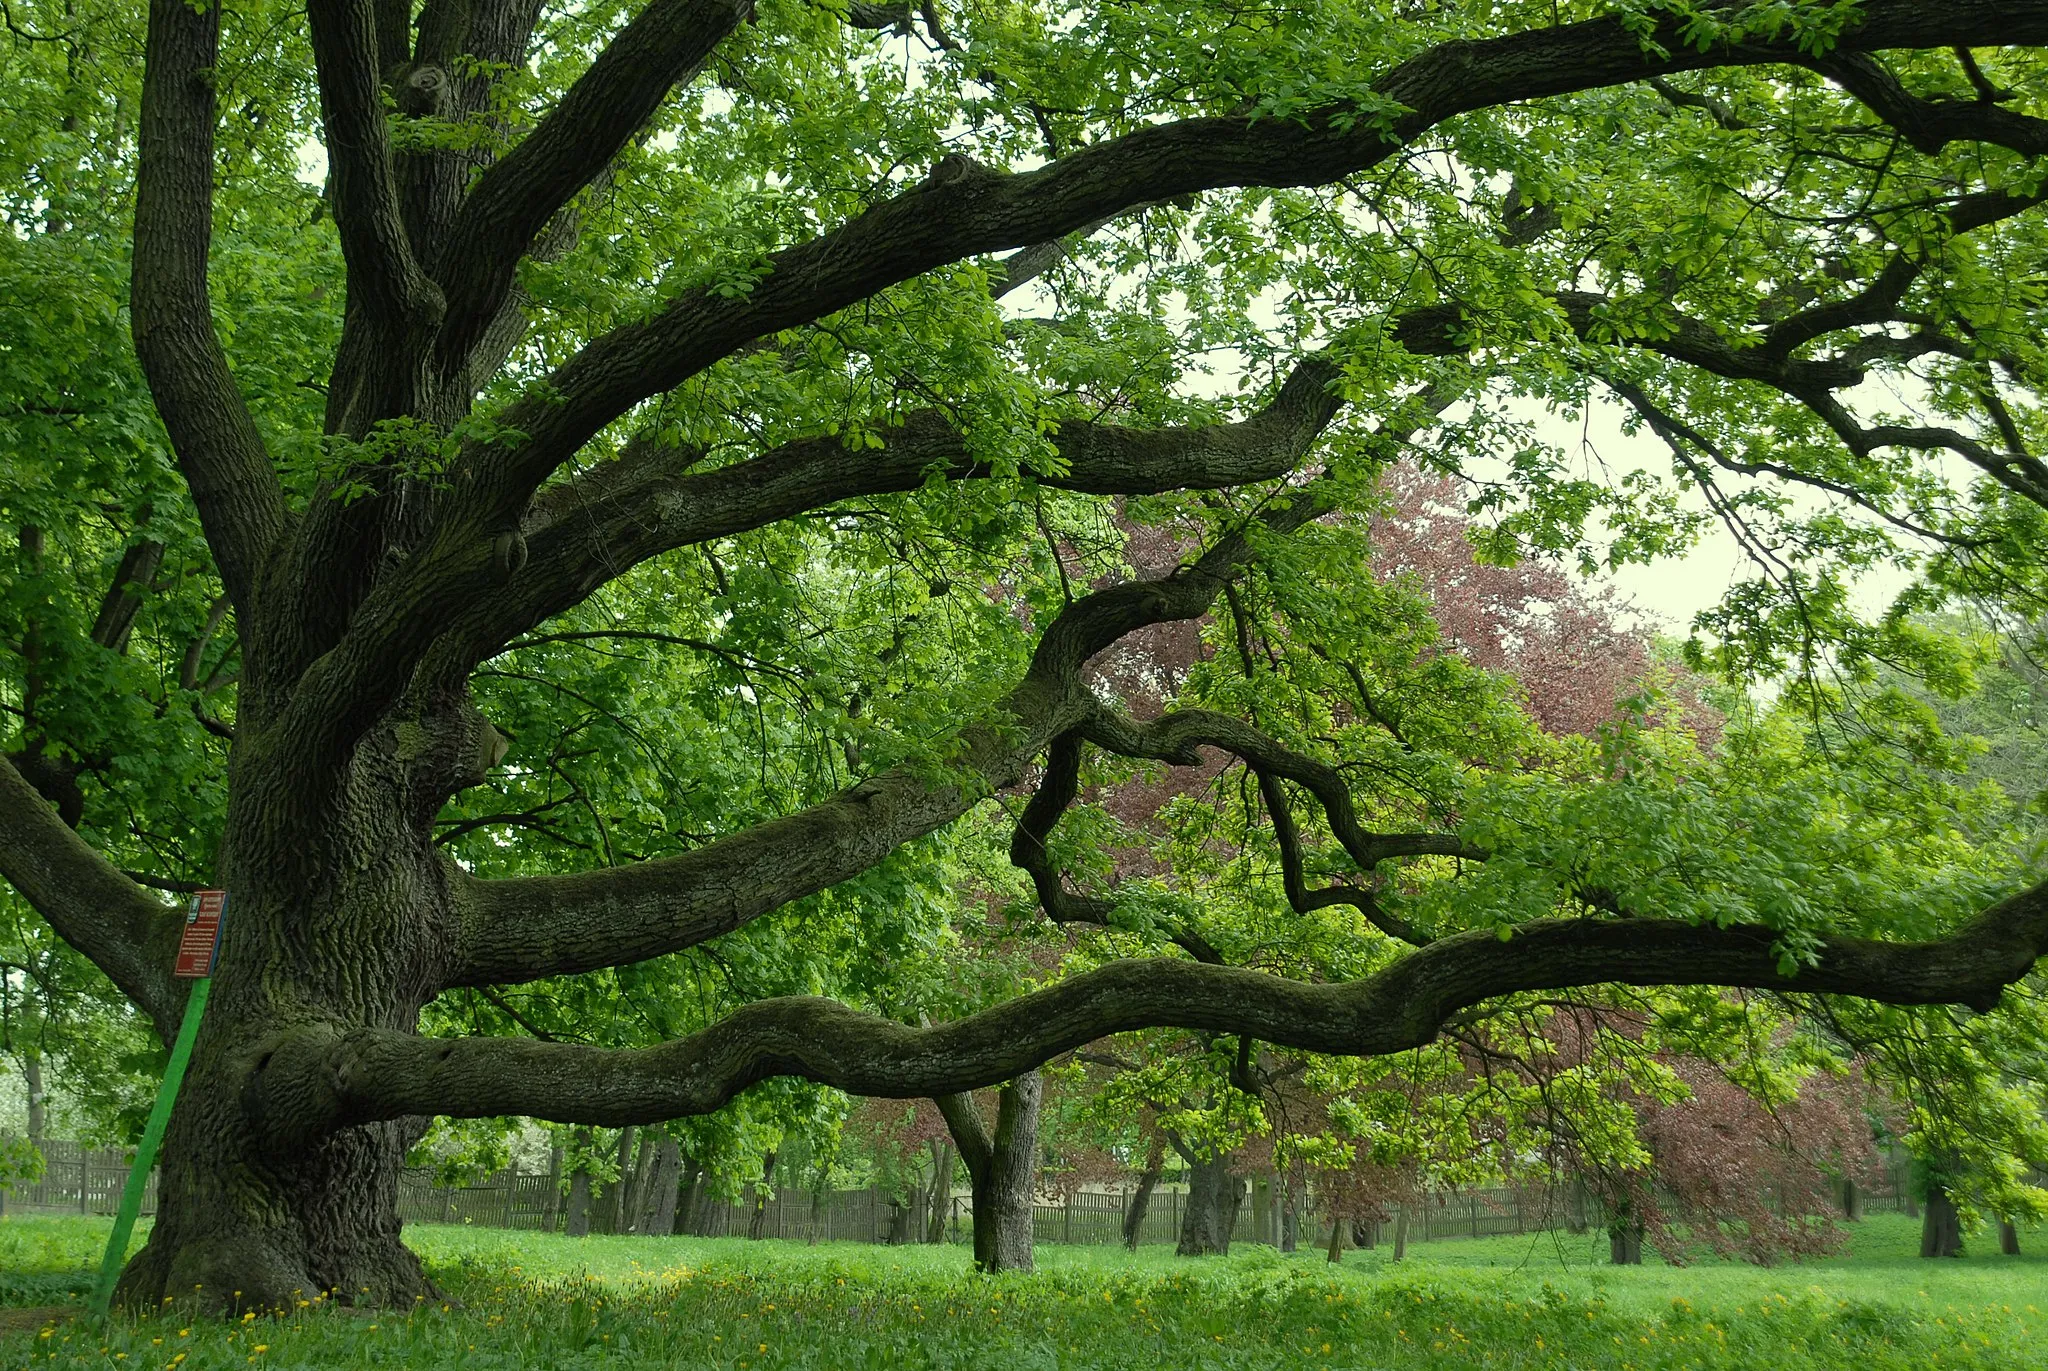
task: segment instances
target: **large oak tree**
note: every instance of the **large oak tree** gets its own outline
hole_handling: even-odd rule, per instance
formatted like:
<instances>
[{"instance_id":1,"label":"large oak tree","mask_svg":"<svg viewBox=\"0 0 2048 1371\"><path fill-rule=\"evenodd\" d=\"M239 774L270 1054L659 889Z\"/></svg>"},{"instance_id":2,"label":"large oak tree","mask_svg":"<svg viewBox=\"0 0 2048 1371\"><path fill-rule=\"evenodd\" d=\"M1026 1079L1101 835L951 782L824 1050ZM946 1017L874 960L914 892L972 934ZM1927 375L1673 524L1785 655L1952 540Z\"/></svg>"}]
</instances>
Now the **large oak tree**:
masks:
<instances>
[{"instance_id":1,"label":"large oak tree","mask_svg":"<svg viewBox=\"0 0 2048 1371\"><path fill-rule=\"evenodd\" d=\"M1244 713L1180 708L1140 721L1103 694L1089 663L1133 632L1206 617L1239 591L1279 598L1322 530L1366 509L1374 470L1441 413L1474 445L1512 429L1494 398L1618 396L1766 568L1714 621L1727 661L1820 666L1913 646L1906 623L1858 624L1836 570L1911 557L1931 587L2029 604L2041 587L2040 225L2048 5L2031 0L967 7L685 0L548 9L530 0L311 0L305 12L151 0L137 106L114 108L70 162L134 168L127 320L179 482L130 520L78 649L119 657L166 554L159 504L190 500L219 589L159 699L227 747L216 854L183 874L231 892L218 982L165 1152L161 1213L121 1295L277 1305L299 1290L409 1302L425 1281L397 1235L396 1170L425 1118L515 1115L608 1126L704 1114L774 1075L881 1096L946 1096L1002 1082L1103 1034L1166 1025L1345 1055L1424 1044L1456 1012L1513 991L1607 983L1747 986L1992 1009L2048 941L2048 887L1972 910L1896 891L1878 913L1740 905L1560 871L1543 917L1415 925L1374 892L1382 864L1495 856L1448 820L1374 831L1359 772ZM1358 937L1397 950L1361 979L1309 983L1185 954L1120 960L980 1012L913 1025L818 997L769 996L667 1044L637 1049L415 1031L435 997L621 968L708 944L879 867L1007 787L1033 780L1014 850L1056 920L1109 915L1055 868L1052 836L1089 752L1194 767L1208 749L1257 777L1292 907L1356 911ZM941 574L860 668L813 683L838 711L842 785L777 813L731 793L665 855L545 846L544 800L456 858L437 837L507 753L477 700L507 649L608 633L772 672L777 601L746 587L808 565L839 589L940 544L982 584L956 590ZM0 770L0 874L167 1035L185 994L169 973L177 915L80 835L92 801L140 771L68 734L52 615L20 608L19 746ZM1688 516L1636 480L1571 479L1523 446L1495 482L1503 534L1560 545L1600 509L1627 557L1682 542ZM315 105L326 181L318 215L215 262L215 231L258 242L236 188L299 151ZM1178 565L1069 578L1068 550L1114 500L1199 533ZM332 325L317 376L239 343L287 296ZM9 191L16 236L76 234L54 182ZM1190 376L1219 349L1259 384L1243 403L1200 399ZM943 702L866 742L854 724L916 688ZM1292 639L1344 667L1346 638L1294 607ZM957 639L907 683L889 670L943 619ZM54 421L82 408L72 375L31 408ZM292 252L337 246L344 294ZM18 42L79 44L28 11ZM1889 375L1911 392L1905 417L1863 385ZM204 664L229 632L239 653L232 683ZM645 611L625 624L590 617L596 603ZM51 555L24 519L23 561Z\"/></svg>"}]
</instances>

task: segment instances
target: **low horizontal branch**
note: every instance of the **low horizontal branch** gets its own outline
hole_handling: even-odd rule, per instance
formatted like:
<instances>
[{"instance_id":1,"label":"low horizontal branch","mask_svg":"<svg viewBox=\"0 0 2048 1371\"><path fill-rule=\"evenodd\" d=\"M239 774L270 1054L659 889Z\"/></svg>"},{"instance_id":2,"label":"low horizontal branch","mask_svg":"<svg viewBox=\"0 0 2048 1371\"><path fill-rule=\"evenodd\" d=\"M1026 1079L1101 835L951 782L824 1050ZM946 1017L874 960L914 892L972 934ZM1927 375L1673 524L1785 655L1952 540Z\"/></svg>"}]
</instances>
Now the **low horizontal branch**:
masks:
<instances>
[{"instance_id":1,"label":"low horizontal branch","mask_svg":"<svg viewBox=\"0 0 2048 1371\"><path fill-rule=\"evenodd\" d=\"M711 1113L753 1083L777 1076L799 1077L867 1097L936 1097L993 1085L1115 1032L1161 1027L1247 1035L1276 1046L1336 1055L1377 1056L1423 1046L1459 1011L1500 995L1600 984L1715 985L1856 996L1898 1004L1960 1003L1988 1012L2048 946L2048 884L2002 901L1948 938L1912 944L1845 938L1824 940L1816 964L1783 974L1773 929L1755 926L1716 927L1656 919L1545 920L1517 927L1505 940L1486 930L1442 938L1369 978L1342 984L1309 984L1242 969L1170 959L1118 962L959 1020L915 1028L817 998L780 998L751 1004L700 1033L655 1048L622 1051L501 1039L427 1039L385 1029L300 1033L281 1042L254 1084L258 1097L291 1096L327 1126L415 1115L482 1117L513 1115L609 1127Z\"/></svg>"}]
</instances>

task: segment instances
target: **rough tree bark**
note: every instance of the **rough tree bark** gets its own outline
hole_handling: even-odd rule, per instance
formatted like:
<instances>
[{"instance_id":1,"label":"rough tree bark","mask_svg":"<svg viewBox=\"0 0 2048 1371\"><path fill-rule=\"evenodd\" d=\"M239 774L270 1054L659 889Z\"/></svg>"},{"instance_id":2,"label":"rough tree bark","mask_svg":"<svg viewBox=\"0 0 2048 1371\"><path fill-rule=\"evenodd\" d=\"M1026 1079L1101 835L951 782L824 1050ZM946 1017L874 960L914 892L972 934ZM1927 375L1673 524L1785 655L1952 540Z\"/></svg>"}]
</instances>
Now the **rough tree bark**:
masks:
<instances>
[{"instance_id":1,"label":"rough tree bark","mask_svg":"<svg viewBox=\"0 0 2048 1371\"><path fill-rule=\"evenodd\" d=\"M2016 1224L2008 1217L2000 1217L1999 1224L2000 1250L2002 1255L2016 1256L2021 1255L2019 1236Z\"/></svg>"},{"instance_id":2,"label":"rough tree bark","mask_svg":"<svg viewBox=\"0 0 2048 1371\"><path fill-rule=\"evenodd\" d=\"M409 1304L432 1289L398 1233L397 1175L428 1117L518 1114L616 1128L707 1111L764 1075L790 1072L866 1094L941 1097L975 1183L977 1261L988 1270L1027 1267L1039 1063L1105 1033L1159 1024L1234 1033L1319 1052L1389 1053L1428 1041L1446 1016L1495 994L1593 984L1726 984L1990 1008L2048 945L2048 891L2024 891L1934 943L1825 939L1795 977L1780 971L1774 929L1573 918L1434 942L1368 980L1333 987L1174 961L1115 964L966 1020L913 1030L811 999L757 1003L695 1038L634 1054L517 1040L424 1041L419 1011L441 991L573 974L684 950L853 876L1020 778L1055 745L1192 764L1211 746L1313 793L1358 865L1467 850L1445 834L1365 834L1336 772L1234 721L1192 711L1141 725L1094 699L1083 666L1132 630L1200 616L1255 554L1251 533L1231 534L1170 576L1095 590L1052 619L1012 693L942 750L974 783L941 784L921 765L870 777L819 804L661 861L503 883L475 880L434 846L434 816L502 759L505 743L469 699L476 666L639 562L855 498L982 476L941 407L913 416L858 462L824 436L697 472L686 455L594 463L575 487L545 485L609 425L742 348L958 260L1047 245L1143 204L1226 187L1328 184L1385 162L1440 122L1483 107L1712 67L1815 63L1795 33L1705 46L1613 17L1425 49L1380 75L1369 118L1339 106L1284 120L1237 114L1149 124L1018 175L948 162L843 224L772 255L752 292L691 288L589 344L458 452L433 487L380 467L359 500L328 486L295 503L228 367L208 294L221 7L151 0L143 59L130 309L135 348L234 612L243 658L216 883L231 896L213 997L163 1153L160 1213L118 1292L135 1309L178 1298L269 1308L322 1289L346 1301ZM722 0L649 0L507 155L393 144L388 117L432 91L443 120L489 117L490 82L461 72L526 63L539 5L519 0L397 11L362 0L315 0L306 7L348 293L321 437L359 438L393 419L448 433L521 340L518 265L751 10ZM168 975L177 917L82 841L16 763L0 757L0 874L168 1036L187 992ZM1175 431L1072 422L1047 435L1063 461L1042 483L1102 496L1226 488L1299 472L1338 409L1336 364L1311 358L1249 419ZM1879 50L2048 42L2044 0L1864 0L1829 54L1858 96L1920 144L1965 139L2037 153L2042 122L1995 105L1930 101L1858 80L1849 58ZM1258 536L1284 537L1329 508L1329 484L1307 479L1257 516ZM1833 395L1787 348L1764 381L1825 402ZM1290 901L1368 904L1355 886L1308 891L1284 842ZM1772 350L1701 347L1684 360L1732 374ZM959 1092L1007 1081L993 1137ZM2024 497L2048 504L2031 466L2011 460L1987 469ZM1407 329L1417 350L1456 345L1450 321L1431 315ZM591 1181L580 1164L571 1176L569 1231L588 1230ZM1203 1181L1234 1209L1239 1187L1217 1161ZM1578 299L1560 302L1573 326L1598 310Z\"/></svg>"},{"instance_id":3,"label":"rough tree bark","mask_svg":"<svg viewBox=\"0 0 2048 1371\"><path fill-rule=\"evenodd\" d=\"M971 1179L974 1258L977 1269L991 1273L1033 1270L1033 1205L1037 1186L1038 1121L1043 1089L1042 1076L1035 1070L1023 1073L999 1089L996 1125L992 1133L970 1094L954 1093L935 1098Z\"/></svg>"}]
</instances>

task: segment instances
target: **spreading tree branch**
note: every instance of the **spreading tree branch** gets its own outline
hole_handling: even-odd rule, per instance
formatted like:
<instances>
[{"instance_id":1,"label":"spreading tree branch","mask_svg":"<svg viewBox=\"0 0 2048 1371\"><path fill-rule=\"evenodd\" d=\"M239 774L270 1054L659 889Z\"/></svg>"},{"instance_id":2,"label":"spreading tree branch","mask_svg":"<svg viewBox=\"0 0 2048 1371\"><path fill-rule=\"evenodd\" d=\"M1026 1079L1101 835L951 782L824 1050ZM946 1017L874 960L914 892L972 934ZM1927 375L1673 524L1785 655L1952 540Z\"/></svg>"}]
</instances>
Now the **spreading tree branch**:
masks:
<instances>
[{"instance_id":1,"label":"spreading tree branch","mask_svg":"<svg viewBox=\"0 0 2048 1371\"><path fill-rule=\"evenodd\" d=\"M1842 937L1823 940L1814 963L1785 974L1773 929L1744 925L1721 927L1655 919L1552 919L1518 926L1505 941L1489 929L1445 937L1361 981L1315 985L1246 970L1174 959L1118 962L959 1020L915 1028L813 997L754 1002L695 1035L650 1049L619 1051L501 1039L429 1039L378 1028L300 1030L281 1037L249 1088L274 1128L297 1130L424 1114L472 1117L511 1115L611 1126L648 1123L711 1112L757 1081L791 1075L864 1096L935 1098L993 1085L1108 1035L1158 1026L1241 1035L1282 1047L1329 1054L1379 1056L1426 1045L1453 1014L1499 995L1600 984L1729 986L1857 996L1898 1004L1964 1003L1988 1012L2048 947L2048 886L2036 886L2000 902L1946 938L1912 944Z\"/></svg>"},{"instance_id":2,"label":"spreading tree branch","mask_svg":"<svg viewBox=\"0 0 2048 1371\"><path fill-rule=\"evenodd\" d=\"M65 940L90 960L153 1021L166 1040L175 1030L182 993L168 974L179 923L175 915L114 867L73 831L9 761L0 756L0 873Z\"/></svg>"},{"instance_id":3,"label":"spreading tree branch","mask_svg":"<svg viewBox=\"0 0 2048 1371\"><path fill-rule=\"evenodd\" d=\"M1442 43L1401 63L1374 83L1374 98L1401 113L1338 104L1292 118L1212 117L1155 125L1094 144L1024 174L1005 174L956 155L942 160L924 181L824 235L772 255L753 290L736 297L705 286L680 292L657 312L596 339L550 377L543 394L510 407L506 421L528 436L516 449L470 453L458 478L474 525L490 529L519 514L535 487L610 421L760 337L805 324L950 261L1054 240L1144 203L1223 187L1323 185L1379 163L1436 123L1471 110L1709 67L1799 62L1807 57L1796 34L1702 45L1680 33L1674 15L1650 35L1613 16L1485 40ZM1841 34L1833 51L1846 54L1899 46L2018 43L2048 40L2048 4L2038 0L1870 0Z\"/></svg>"},{"instance_id":4,"label":"spreading tree branch","mask_svg":"<svg viewBox=\"0 0 2048 1371\"><path fill-rule=\"evenodd\" d=\"M890 851L959 817L987 790L1015 783L1034 756L1096 708L1082 673L1088 659L1137 628L1203 614L1253 549L1247 531L1239 529L1168 577L1108 587L1074 601L1047 626L1024 678L990 715L961 730L948 750L954 780L934 782L925 769L899 768L866 780L818 804L671 857L585 873L498 881L462 880L463 947L444 984L511 983L637 961L695 945L869 868ZM1330 490L1312 482L1264 510L1255 522L1270 535L1290 533L1329 508Z\"/></svg>"}]
</instances>

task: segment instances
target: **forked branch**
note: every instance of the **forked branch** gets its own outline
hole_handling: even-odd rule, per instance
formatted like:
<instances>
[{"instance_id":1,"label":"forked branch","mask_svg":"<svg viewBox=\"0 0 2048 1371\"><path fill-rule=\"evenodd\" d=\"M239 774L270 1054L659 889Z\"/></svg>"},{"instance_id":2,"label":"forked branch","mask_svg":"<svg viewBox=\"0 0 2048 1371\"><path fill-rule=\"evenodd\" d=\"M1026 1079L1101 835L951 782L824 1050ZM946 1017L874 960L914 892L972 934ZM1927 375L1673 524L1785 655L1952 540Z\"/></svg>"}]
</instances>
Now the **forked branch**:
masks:
<instances>
[{"instance_id":1,"label":"forked branch","mask_svg":"<svg viewBox=\"0 0 2048 1371\"><path fill-rule=\"evenodd\" d=\"M151 0L145 55L131 283L131 325L137 354L228 591L245 614L253 609L258 575L288 519L283 490L232 376L214 328L207 276L211 237L216 105L214 74L219 49L219 0L196 6L188 0Z\"/></svg>"}]
</instances>

